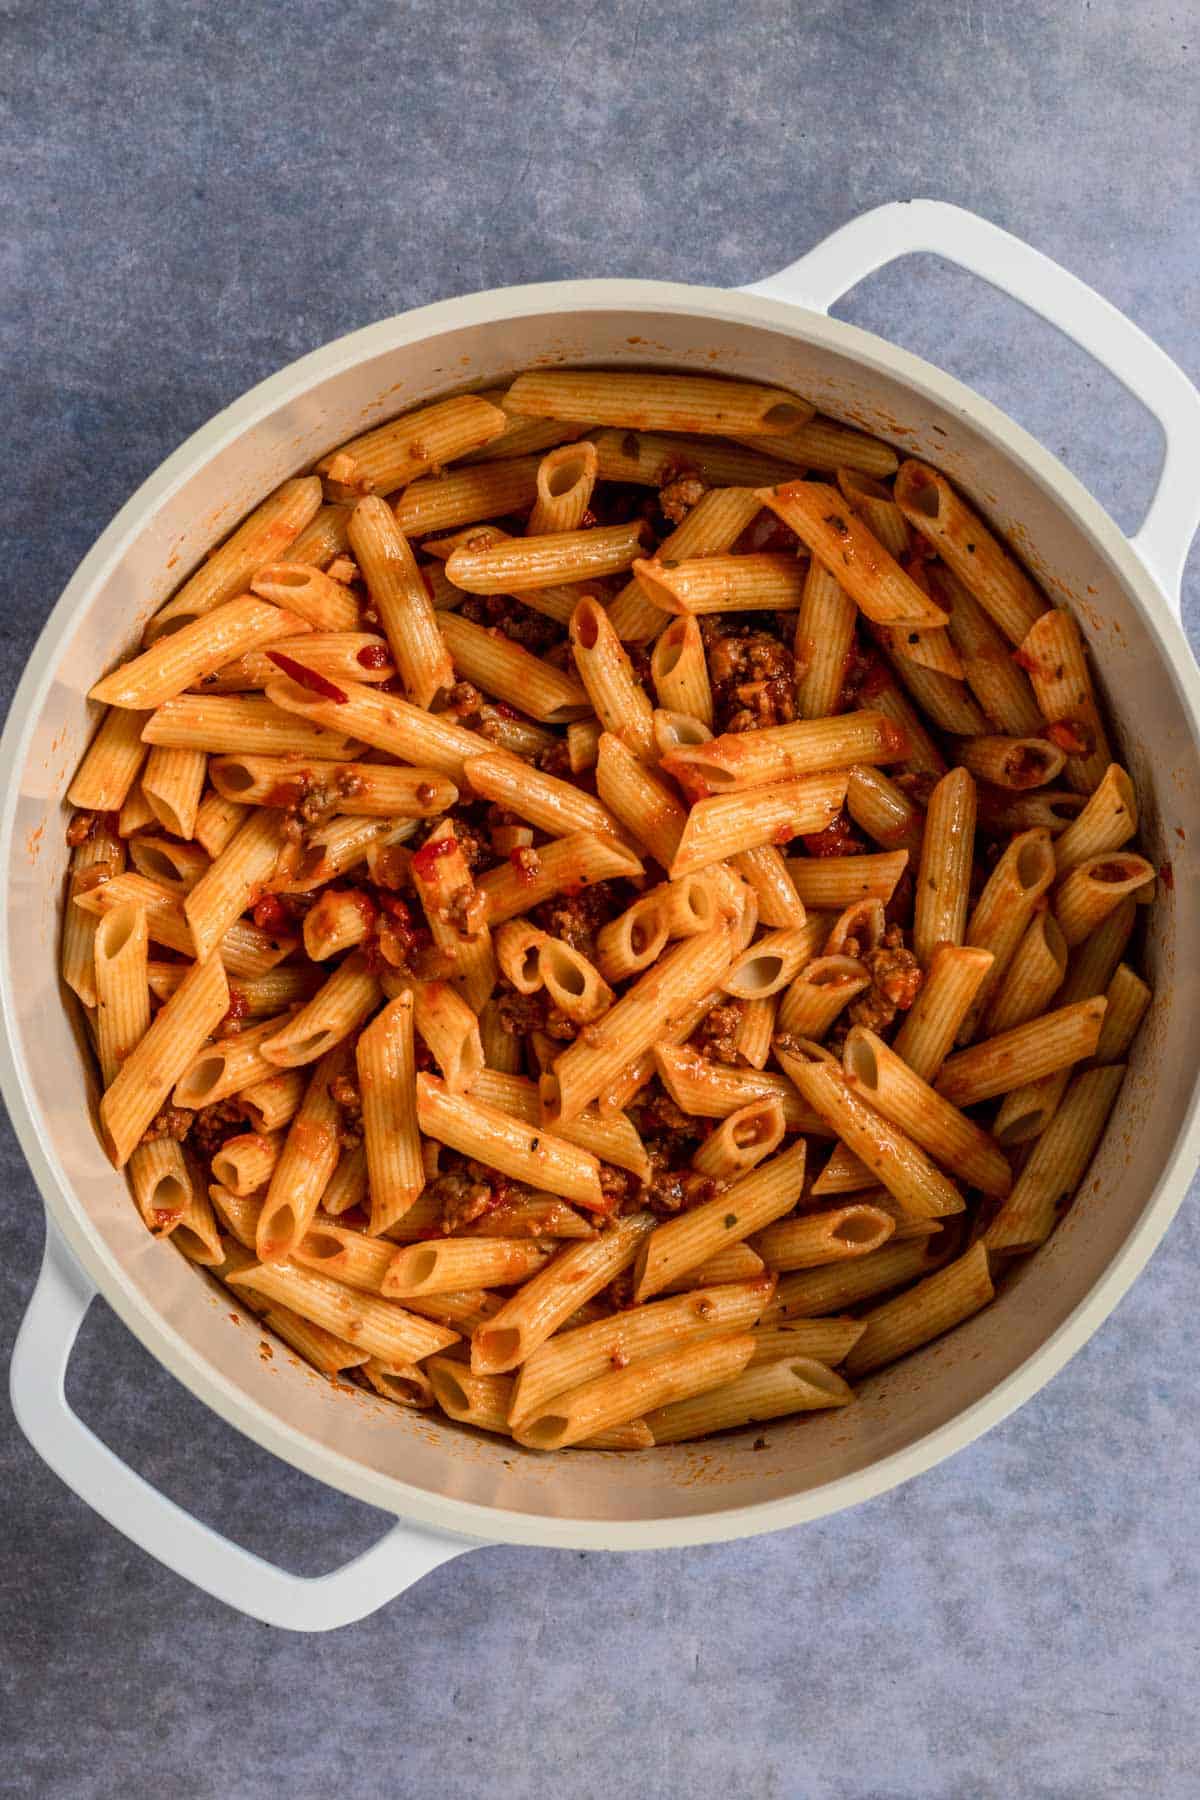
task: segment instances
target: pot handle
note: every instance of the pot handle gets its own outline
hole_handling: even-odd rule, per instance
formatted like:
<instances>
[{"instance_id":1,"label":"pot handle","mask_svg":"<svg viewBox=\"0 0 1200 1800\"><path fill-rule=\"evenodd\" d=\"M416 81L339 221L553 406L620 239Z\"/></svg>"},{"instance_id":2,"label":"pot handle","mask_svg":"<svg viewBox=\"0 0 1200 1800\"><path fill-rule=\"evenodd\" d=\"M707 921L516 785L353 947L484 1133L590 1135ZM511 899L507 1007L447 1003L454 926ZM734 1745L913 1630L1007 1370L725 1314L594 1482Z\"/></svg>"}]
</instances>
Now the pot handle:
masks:
<instances>
[{"instance_id":1,"label":"pot handle","mask_svg":"<svg viewBox=\"0 0 1200 1800\"><path fill-rule=\"evenodd\" d=\"M272 1626L307 1632L332 1630L368 1616L448 1559L475 1546L469 1542L397 1521L376 1544L344 1566L319 1577L302 1577L280 1569L208 1527L156 1490L105 1446L68 1405L64 1389L66 1369L80 1325L96 1290L49 1218L42 1268L13 1349L9 1386L16 1419L33 1447L67 1486L119 1531L180 1576L239 1611Z\"/></svg>"},{"instance_id":2,"label":"pot handle","mask_svg":"<svg viewBox=\"0 0 1200 1800\"><path fill-rule=\"evenodd\" d=\"M1188 550L1200 520L1200 486L1194 475L1200 436L1200 394L1180 368L1142 330L1096 292L1039 251L976 214L943 202L918 199L880 206L847 223L785 269L743 291L824 312L854 285L890 262L913 253L931 252L989 282L1032 310L1087 351L1155 415L1164 433L1164 454L1154 495L1132 546L1167 599L1177 620L1181 615L1181 581Z\"/></svg>"}]
</instances>

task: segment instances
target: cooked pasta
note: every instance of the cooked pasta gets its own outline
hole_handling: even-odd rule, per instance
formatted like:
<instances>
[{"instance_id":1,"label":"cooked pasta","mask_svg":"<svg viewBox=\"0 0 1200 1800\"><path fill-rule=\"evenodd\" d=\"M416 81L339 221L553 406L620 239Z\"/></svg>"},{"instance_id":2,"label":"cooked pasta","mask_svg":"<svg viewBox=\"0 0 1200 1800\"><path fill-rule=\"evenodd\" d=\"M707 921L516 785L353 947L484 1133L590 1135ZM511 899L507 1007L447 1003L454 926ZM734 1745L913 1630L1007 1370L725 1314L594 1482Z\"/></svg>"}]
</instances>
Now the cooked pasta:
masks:
<instances>
[{"instance_id":1,"label":"cooked pasta","mask_svg":"<svg viewBox=\"0 0 1200 1800\"><path fill-rule=\"evenodd\" d=\"M134 654L90 688L107 709L74 778L62 977L87 1013L101 1078L100 1133L147 1227L230 1287L312 1366L385 1402L509 1439L512 1455L639 1451L848 1404L857 1383L987 1306L1013 1260L1040 1247L1087 1174L1153 997L1130 943L1134 919L1165 885L1138 847L1139 794L1111 749L1081 630L941 473L814 411L786 388L698 375L544 368L517 375L506 390L438 399L374 427L277 488L160 608Z\"/></svg>"}]
</instances>

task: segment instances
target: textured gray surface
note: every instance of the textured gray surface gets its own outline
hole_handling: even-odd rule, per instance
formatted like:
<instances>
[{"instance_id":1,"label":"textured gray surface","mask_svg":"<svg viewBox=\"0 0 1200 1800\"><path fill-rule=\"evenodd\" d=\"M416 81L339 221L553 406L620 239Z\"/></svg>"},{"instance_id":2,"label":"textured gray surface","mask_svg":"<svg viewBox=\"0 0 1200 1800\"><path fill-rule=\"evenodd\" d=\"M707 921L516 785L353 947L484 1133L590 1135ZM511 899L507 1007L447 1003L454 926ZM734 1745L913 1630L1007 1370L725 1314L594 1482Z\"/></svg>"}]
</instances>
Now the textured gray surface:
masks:
<instances>
[{"instance_id":1,"label":"textured gray surface","mask_svg":"<svg viewBox=\"0 0 1200 1800\"><path fill-rule=\"evenodd\" d=\"M206 416L295 355L383 314L474 288L574 274L650 275L730 284L761 278L866 206L917 193L961 202L1028 238L1094 284L1197 375L1197 15L1178 1L942 5L941 0L555 5L200 6L3 4L6 404L0 676L9 694L48 607L87 545L139 480ZM906 1489L835 1520L750 1544L640 1558L481 1550L443 1568L386 1612L329 1640L299 1639L244 1621L188 1588L86 1512L0 1419L0 1791L39 1800L290 1795L701 1796L905 1797L1195 1795L1200 1789L1196 1408L1198 1219L1190 1203L1134 1293L1053 1385L989 1438ZM864 285L838 311L946 365L1030 425L1132 527L1152 483L1157 436L1140 409L1051 333L965 278L920 258ZM314 1572L373 1540L383 1521L261 1454L206 1414L97 1305L72 1367L71 1397L104 1437L174 1496L246 1543ZM40 1204L8 1131L0 1148L8 1225L0 1268L0 1334L9 1346L41 1249Z\"/></svg>"}]
</instances>

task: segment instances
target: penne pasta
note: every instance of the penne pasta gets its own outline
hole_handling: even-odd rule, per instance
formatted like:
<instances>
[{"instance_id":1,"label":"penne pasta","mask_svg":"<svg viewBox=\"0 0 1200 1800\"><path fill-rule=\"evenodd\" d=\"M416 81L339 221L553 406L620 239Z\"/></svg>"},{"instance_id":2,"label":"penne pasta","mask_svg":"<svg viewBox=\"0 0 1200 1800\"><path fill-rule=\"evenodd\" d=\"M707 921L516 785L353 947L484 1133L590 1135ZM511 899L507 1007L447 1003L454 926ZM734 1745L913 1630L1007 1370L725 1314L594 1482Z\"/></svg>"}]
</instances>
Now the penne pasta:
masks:
<instances>
[{"instance_id":1,"label":"penne pasta","mask_svg":"<svg viewBox=\"0 0 1200 1800\"><path fill-rule=\"evenodd\" d=\"M885 1118L901 1129L944 1168L953 1171L965 1184L993 1197L1004 1198L1013 1184L1008 1162L991 1137L928 1084L871 1030L856 1025L848 1035L843 1054L844 1071L856 1089Z\"/></svg>"},{"instance_id":2,"label":"penne pasta","mask_svg":"<svg viewBox=\"0 0 1200 1800\"><path fill-rule=\"evenodd\" d=\"M302 619L316 633L354 633L360 628L360 608L351 590L343 583L333 579L317 567L300 559L306 548L301 536L292 546L289 560L261 567L250 581L250 591ZM347 549L350 508L329 508L329 512L337 512L338 549Z\"/></svg>"},{"instance_id":3,"label":"penne pasta","mask_svg":"<svg viewBox=\"0 0 1200 1800\"><path fill-rule=\"evenodd\" d=\"M1098 1064L1111 1064L1124 1059L1153 998L1151 989L1126 963L1118 966L1106 990L1106 1009L1100 1035L1094 1055Z\"/></svg>"},{"instance_id":4,"label":"penne pasta","mask_svg":"<svg viewBox=\"0 0 1200 1800\"><path fill-rule=\"evenodd\" d=\"M151 618L144 637L147 643L179 630L243 592L256 572L267 564L279 561L306 526L312 522L321 505L321 483L316 476L286 480L206 559L172 599Z\"/></svg>"},{"instance_id":5,"label":"penne pasta","mask_svg":"<svg viewBox=\"0 0 1200 1800\"><path fill-rule=\"evenodd\" d=\"M814 416L811 420L782 436L774 437L770 452L806 469L812 468L833 473L849 470L879 477L894 474L899 461L895 451L876 437L853 430L823 416Z\"/></svg>"},{"instance_id":6,"label":"penne pasta","mask_svg":"<svg viewBox=\"0 0 1200 1800\"><path fill-rule=\"evenodd\" d=\"M852 1389L842 1378L818 1360L794 1354L788 1358L744 1369L740 1375L700 1394L647 1410L645 1419L656 1445L689 1441L720 1431L804 1412L849 1404L854 1398Z\"/></svg>"},{"instance_id":7,"label":"penne pasta","mask_svg":"<svg viewBox=\"0 0 1200 1800\"><path fill-rule=\"evenodd\" d=\"M753 1341L747 1333L734 1337L693 1345L600 1376L543 1404L542 1408L527 1415L514 1434L518 1442L532 1449L560 1449L670 1403L680 1401L729 1381L746 1366L753 1351Z\"/></svg>"},{"instance_id":8,"label":"penne pasta","mask_svg":"<svg viewBox=\"0 0 1200 1800\"><path fill-rule=\"evenodd\" d=\"M318 470L336 490L339 498L352 493L387 493L462 455L494 442L508 430L509 421L500 408L479 395L460 395L394 419L353 440L318 463Z\"/></svg>"},{"instance_id":9,"label":"penne pasta","mask_svg":"<svg viewBox=\"0 0 1200 1800\"><path fill-rule=\"evenodd\" d=\"M694 802L667 871L674 880L750 850L790 842L795 836L823 831L839 813L848 783L844 771L834 770L756 788L750 797L738 791L720 793ZM808 904L796 872L805 865L788 863L788 871L803 903Z\"/></svg>"},{"instance_id":10,"label":"penne pasta","mask_svg":"<svg viewBox=\"0 0 1200 1800\"><path fill-rule=\"evenodd\" d=\"M929 581L936 600L949 613L947 632L960 657L965 679L993 730L1023 739L1039 735L1044 724L1027 676L1013 659L1010 639L946 564L929 565Z\"/></svg>"},{"instance_id":11,"label":"penne pasta","mask_svg":"<svg viewBox=\"0 0 1200 1800\"><path fill-rule=\"evenodd\" d=\"M759 489L759 500L779 517L836 578L866 618L880 624L922 628L945 626L948 617L898 565L859 517L846 505L835 487L819 482L793 481L774 488Z\"/></svg>"},{"instance_id":12,"label":"penne pasta","mask_svg":"<svg viewBox=\"0 0 1200 1800\"><path fill-rule=\"evenodd\" d=\"M808 403L781 389L700 376L580 370L535 370L519 375L507 392L505 405L521 416L592 420L595 424L652 431L676 431L723 436L780 436L810 421L814 410Z\"/></svg>"},{"instance_id":13,"label":"penne pasta","mask_svg":"<svg viewBox=\"0 0 1200 1800\"><path fill-rule=\"evenodd\" d=\"M988 1035L997 1035L1044 1013L1061 985L1066 971L1068 951L1065 940L1052 914L1048 911L1035 911L1032 919L1012 954L1004 977L995 983L991 998L983 1013L983 1022Z\"/></svg>"},{"instance_id":14,"label":"penne pasta","mask_svg":"<svg viewBox=\"0 0 1200 1800\"><path fill-rule=\"evenodd\" d=\"M132 1052L125 1058L101 1100L100 1117L105 1148L115 1166L124 1167L165 1104L175 1082L228 1009L228 986L219 955L196 963L174 995L165 1003Z\"/></svg>"},{"instance_id":15,"label":"penne pasta","mask_svg":"<svg viewBox=\"0 0 1200 1800\"><path fill-rule=\"evenodd\" d=\"M976 795L974 779L966 769L955 769L942 778L933 791L926 816L920 864L917 875L913 931L913 949L921 963L927 967L938 944L960 944L964 942L969 904L969 882L974 850Z\"/></svg>"},{"instance_id":16,"label":"penne pasta","mask_svg":"<svg viewBox=\"0 0 1200 1800\"><path fill-rule=\"evenodd\" d=\"M356 1057L370 1198L370 1232L377 1236L391 1227L412 1205L425 1185L418 1120L418 1102L414 1097L415 1065L414 1042L414 994L406 991L390 1001L358 1037Z\"/></svg>"},{"instance_id":17,"label":"penne pasta","mask_svg":"<svg viewBox=\"0 0 1200 1800\"><path fill-rule=\"evenodd\" d=\"M121 809L134 786L148 751L141 734L147 723L147 714L109 707L67 790L67 799L73 807L99 812L113 812Z\"/></svg>"},{"instance_id":18,"label":"penne pasta","mask_svg":"<svg viewBox=\"0 0 1200 1800\"><path fill-rule=\"evenodd\" d=\"M867 1329L845 1359L846 1375L855 1378L868 1374L944 1334L989 1303L994 1296L987 1246L978 1242L957 1260L866 1315Z\"/></svg>"},{"instance_id":19,"label":"penne pasta","mask_svg":"<svg viewBox=\"0 0 1200 1800\"><path fill-rule=\"evenodd\" d=\"M440 617L441 634L458 675L472 682L487 693L547 723L563 724L591 713L591 704L587 692L578 682L501 635L497 635L452 613Z\"/></svg>"},{"instance_id":20,"label":"penne pasta","mask_svg":"<svg viewBox=\"0 0 1200 1800\"><path fill-rule=\"evenodd\" d=\"M804 589L805 566L794 555L763 553L722 556L714 554L683 562L641 558L633 563L633 573L642 591L662 612L682 618L706 614L762 610L789 611L799 609Z\"/></svg>"},{"instance_id":21,"label":"penne pasta","mask_svg":"<svg viewBox=\"0 0 1200 1800\"><path fill-rule=\"evenodd\" d=\"M297 1068L319 1059L348 1037L373 1012L381 996L378 980L357 952L338 965L310 1000L281 1027L262 1041L261 1050L266 1062L278 1068Z\"/></svg>"},{"instance_id":22,"label":"penne pasta","mask_svg":"<svg viewBox=\"0 0 1200 1800\"><path fill-rule=\"evenodd\" d=\"M157 708L189 687L242 656L294 635L297 628L306 629L302 620L265 601L246 595L221 605L172 632L156 637L150 647L91 687L90 697L109 704L142 711Z\"/></svg>"},{"instance_id":23,"label":"penne pasta","mask_svg":"<svg viewBox=\"0 0 1200 1800\"><path fill-rule=\"evenodd\" d=\"M1136 798L1132 782L1124 769L1115 763L1110 765L1078 814L1059 835L1054 846L1056 870L1060 879L1093 859L1121 849L1137 831L1138 821Z\"/></svg>"},{"instance_id":24,"label":"penne pasta","mask_svg":"<svg viewBox=\"0 0 1200 1800\"><path fill-rule=\"evenodd\" d=\"M786 1047L797 1040L780 1039L775 1050L782 1067L804 1097L910 1215L937 1219L963 1210L964 1201L957 1187L935 1166L917 1144L863 1100L837 1064L805 1060L805 1053Z\"/></svg>"},{"instance_id":25,"label":"penne pasta","mask_svg":"<svg viewBox=\"0 0 1200 1800\"><path fill-rule=\"evenodd\" d=\"M638 1303L660 1292L682 1274L708 1262L721 1251L757 1233L794 1208L803 1187L806 1153L805 1141L799 1140L794 1146L746 1173L724 1192L655 1227L639 1249L634 1274L634 1300Z\"/></svg>"},{"instance_id":26,"label":"penne pasta","mask_svg":"<svg viewBox=\"0 0 1200 1800\"><path fill-rule=\"evenodd\" d=\"M1093 932L1127 895L1136 893L1145 883L1154 879L1154 867L1143 857L1128 853L1111 852L1085 860L1071 869L1061 882L1055 894L1054 907L1058 923L1069 948L1076 945Z\"/></svg>"},{"instance_id":27,"label":"penne pasta","mask_svg":"<svg viewBox=\"0 0 1200 1800\"><path fill-rule=\"evenodd\" d=\"M184 840L191 840L196 834L197 820L207 767L207 758L203 751L160 748L150 751L143 773L141 784L142 793L156 820L167 831Z\"/></svg>"},{"instance_id":28,"label":"penne pasta","mask_svg":"<svg viewBox=\"0 0 1200 1800\"><path fill-rule=\"evenodd\" d=\"M1039 1137L1006 1202L984 1234L983 1242L990 1251L1028 1251L1046 1241L1058 1221L1060 1210L1076 1190L1100 1140L1125 1075L1123 1063L1084 1071L1073 1077L1053 1118Z\"/></svg>"},{"instance_id":29,"label":"penne pasta","mask_svg":"<svg viewBox=\"0 0 1200 1800\"><path fill-rule=\"evenodd\" d=\"M839 911L863 899L878 899L887 904L908 864L907 850L871 854L787 859L787 870L803 904L808 908Z\"/></svg>"},{"instance_id":30,"label":"penne pasta","mask_svg":"<svg viewBox=\"0 0 1200 1800\"><path fill-rule=\"evenodd\" d=\"M470 593L514 593L578 582L588 582L629 569L644 549L644 529L640 522L507 540L477 549L465 544L453 552L445 567L448 580Z\"/></svg>"},{"instance_id":31,"label":"penne pasta","mask_svg":"<svg viewBox=\"0 0 1200 1800\"><path fill-rule=\"evenodd\" d=\"M352 1064L351 1047L341 1042L323 1055L309 1076L300 1106L291 1122L273 1169L256 1228L255 1250L261 1262L270 1263L289 1257L306 1233L338 1161L338 1110L334 1087Z\"/></svg>"},{"instance_id":32,"label":"penne pasta","mask_svg":"<svg viewBox=\"0 0 1200 1800\"><path fill-rule=\"evenodd\" d=\"M636 877L644 871L638 857L613 840L590 831L580 831L540 847L514 865L511 861L484 874L476 885L486 902L486 920L492 927L527 911L565 889L575 891L605 880Z\"/></svg>"},{"instance_id":33,"label":"penne pasta","mask_svg":"<svg viewBox=\"0 0 1200 1800\"><path fill-rule=\"evenodd\" d=\"M692 1157L692 1168L719 1181L732 1180L747 1172L779 1148L785 1134L785 1123L782 1103L777 1096L769 1096L749 1102L727 1117L704 1141Z\"/></svg>"},{"instance_id":34,"label":"penne pasta","mask_svg":"<svg viewBox=\"0 0 1200 1800\"><path fill-rule=\"evenodd\" d=\"M652 1214L638 1213L618 1220L594 1239L571 1245L508 1300L497 1314L474 1332L471 1347L471 1371L476 1374L502 1374L520 1365L575 1313L632 1263L644 1238L656 1223Z\"/></svg>"},{"instance_id":35,"label":"penne pasta","mask_svg":"<svg viewBox=\"0 0 1200 1800\"><path fill-rule=\"evenodd\" d=\"M1055 860L1048 832L1038 829L1015 836L997 862L969 918L966 933L966 944L990 952L993 959L963 1020L958 1040L969 1041L994 988L1003 978L1035 912L1054 878Z\"/></svg>"},{"instance_id":36,"label":"penne pasta","mask_svg":"<svg viewBox=\"0 0 1200 1800\"><path fill-rule=\"evenodd\" d=\"M858 614L856 604L826 565L814 557L807 566L794 637L797 713L803 719L824 720L839 710Z\"/></svg>"},{"instance_id":37,"label":"penne pasta","mask_svg":"<svg viewBox=\"0 0 1200 1800\"><path fill-rule=\"evenodd\" d=\"M1000 787L1019 791L1043 786L1057 778L1066 762L1065 752L1040 737L983 736L962 738L956 746L957 761L978 779Z\"/></svg>"},{"instance_id":38,"label":"penne pasta","mask_svg":"<svg viewBox=\"0 0 1200 1800\"><path fill-rule=\"evenodd\" d=\"M786 780L851 767L856 764L893 761L905 754L905 743L890 721L878 714L862 712L725 735L699 746L679 748L664 759L664 769L695 797L761 787Z\"/></svg>"},{"instance_id":39,"label":"penne pasta","mask_svg":"<svg viewBox=\"0 0 1200 1800\"><path fill-rule=\"evenodd\" d=\"M1069 788L1087 795L1100 785L1112 758L1095 694L1079 627L1073 615L1061 610L1047 610L1034 622L1020 645L1019 663L1028 673L1039 708L1047 725L1046 735L1067 752L1065 775Z\"/></svg>"},{"instance_id":40,"label":"penne pasta","mask_svg":"<svg viewBox=\"0 0 1200 1800\"><path fill-rule=\"evenodd\" d=\"M862 1257L780 1277L773 1299L762 1315L760 1327L795 1318L818 1318L894 1290L931 1271L939 1257L935 1239L926 1238L902 1241L891 1240L880 1250Z\"/></svg>"},{"instance_id":41,"label":"penne pasta","mask_svg":"<svg viewBox=\"0 0 1200 1800\"><path fill-rule=\"evenodd\" d=\"M316 1270L288 1261L258 1264L232 1273L226 1278L236 1290L246 1289L271 1301L278 1302L340 1338L387 1362L420 1361L459 1340L458 1332L417 1315L381 1297L356 1291Z\"/></svg>"},{"instance_id":42,"label":"penne pasta","mask_svg":"<svg viewBox=\"0 0 1200 1800\"><path fill-rule=\"evenodd\" d=\"M1066 1005L997 1036L982 1041L947 1058L936 1079L937 1091L959 1108L973 1105L1066 1067L1093 1054L1098 1040L1106 1004L1103 996Z\"/></svg>"},{"instance_id":43,"label":"penne pasta","mask_svg":"<svg viewBox=\"0 0 1200 1800\"><path fill-rule=\"evenodd\" d=\"M417 1244L395 1251L384 1275L381 1290L387 1296L398 1299L461 1290L473 1286L517 1286L545 1267L555 1253L555 1247L532 1239L479 1238L467 1237Z\"/></svg>"},{"instance_id":44,"label":"penne pasta","mask_svg":"<svg viewBox=\"0 0 1200 1800\"><path fill-rule=\"evenodd\" d=\"M882 1247L895 1231L895 1221L891 1215L869 1204L856 1203L828 1211L809 1213L777 1222L758 1234L754 1244L770 1270L790 1271L818 1266L870 1254Z\"/></svg>"},{"instance_id":45,"label":"penne pasta","mask_svg":"<svg viewBox=\"0 0 1200 1800\"><path fill-rule=\"evenodd\" d=\"M942 474L920 462L911 459L901 464L894 486L895 500L911 526L930 543L950 569L1014 645L1019 646L1049 605L1029 578Z\"/></svg>"},{"instance_id":46,"label":"penne pasta","mask_svg":"<svg viewBox=\"0 0 1200 1800\"><path fill-rule=\"evenodd\" d=\"M597 1212L608 1212L609 1206L601 1187L599 1163L594 1155L543 1126L527 1127L518 1119L478 1100L474 1095L452 1095L439 1079L423 1074L416 1078L417 1117L422 1132L460 1153L490 1165L518 1180L584 1205Z\"/></svg>"}]
</instances>

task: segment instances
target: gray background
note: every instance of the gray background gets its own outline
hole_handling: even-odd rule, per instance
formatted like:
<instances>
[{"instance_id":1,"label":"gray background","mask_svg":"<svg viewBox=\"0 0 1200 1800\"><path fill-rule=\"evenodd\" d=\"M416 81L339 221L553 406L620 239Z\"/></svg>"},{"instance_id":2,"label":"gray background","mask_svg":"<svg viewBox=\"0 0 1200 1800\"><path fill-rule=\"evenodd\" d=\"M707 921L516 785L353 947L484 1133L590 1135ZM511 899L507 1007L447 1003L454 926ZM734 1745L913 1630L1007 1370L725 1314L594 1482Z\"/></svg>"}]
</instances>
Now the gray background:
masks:
<instances>
[{"instance_id":1,"label":"gray background","mask_svg":"<svg viewBox=\"0 0 1200 1800\"><path fill-rule=\"evenodd\" d=\"M623 274L733 284L762 278L865 207L918 193L964 203L1041 247L1107 295L1197 377L1197 14L1188 0L869 3L629 0L604 5L170 4L2 4L6 413L0 674L7 698L50 605L85 549L133 487L207 416L288 360L357 325L438 297L544 277ZM753 1543L638 1558L484 1549L448 1565L377 1617L325 1640L287 1636L232 1615L147 1559L64 1491L0 1414L0 1792L37 1797L326 1795L661 1796L1179 1796L1200 1794L1196 1667L1200 1606L1195 1418L1197 1215L1190 1203L1134 1293L1047 1392L947 1467L846 1516ZM1050 331L964 276L917 258L862 286L838 311L944 364L1028 424L1132 528L1153 482L1158 436L1140 408ZM278 1546L289 1567L316 1572L373 1541L382 1517L313 1484L235 1436L175 1385L97 1304L70 1374L71 1397L102 1436L173 1496L256 1549ZM38 1198L8 1131L0 1141L7 1224L0 1266L0 1333L7 1348L34 1277L43 1233Z\"/></svg>"}]
</instances>

